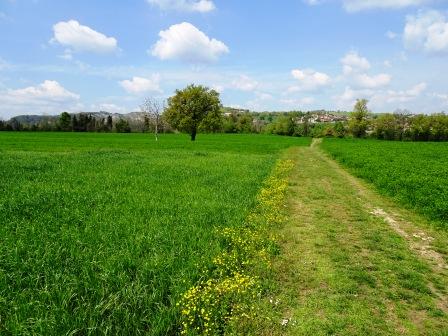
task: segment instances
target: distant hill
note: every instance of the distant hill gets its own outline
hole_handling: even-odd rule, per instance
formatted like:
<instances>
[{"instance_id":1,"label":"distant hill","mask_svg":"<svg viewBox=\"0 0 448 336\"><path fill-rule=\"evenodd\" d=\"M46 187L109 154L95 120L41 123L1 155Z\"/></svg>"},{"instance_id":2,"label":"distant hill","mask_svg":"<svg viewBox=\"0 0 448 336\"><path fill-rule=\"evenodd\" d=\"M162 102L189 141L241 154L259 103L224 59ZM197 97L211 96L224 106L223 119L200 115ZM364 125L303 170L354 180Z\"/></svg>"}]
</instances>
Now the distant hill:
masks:
<instances>
[{"instance_id":1,"label":"distant hill","mask_svg":"<svg viewBox=\"0 0 448 336\"><path fill-rule=\"evenodd\" d=\"M110 115L114 121L121 119L125 119L131 123L134 122L139 122L144 120L144 112L132 112L125 114L106 112L108 111L100 111L98 112L88 112L68 113L72 116L74 115L78 116L82 114L88 115L94 117L97 119L105 119ZM38 124L42 122L50 122L59 120L59 115L20 115L11 118L8 122L16 121L23 125L27 125Z\"/></svg>"}]
</instances>

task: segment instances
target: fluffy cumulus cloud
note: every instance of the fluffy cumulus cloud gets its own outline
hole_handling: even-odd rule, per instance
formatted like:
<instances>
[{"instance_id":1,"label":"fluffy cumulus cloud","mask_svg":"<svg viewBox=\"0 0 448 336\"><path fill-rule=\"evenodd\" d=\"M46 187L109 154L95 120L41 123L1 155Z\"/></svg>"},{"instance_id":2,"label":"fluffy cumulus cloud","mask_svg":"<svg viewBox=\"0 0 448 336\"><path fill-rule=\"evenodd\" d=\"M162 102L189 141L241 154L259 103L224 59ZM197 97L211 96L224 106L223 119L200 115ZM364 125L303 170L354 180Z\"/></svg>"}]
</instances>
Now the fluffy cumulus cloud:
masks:
<instances>
[{"instance_id":1,"label":"fluffy cumulus cloud","mask_svg":"<svg viewBox=\"0 0 448 336\"><path fill-rule=\"evenodd\" d=\"M318 89L326 86L330 84L331 80L330 76L324 73L315 71L311 69L306 69L302 70L298 69L295 69L291 71L292 76L298 81L298 85L291 86L288 90L288 92L306 91L310 91Z\"/></svg>"},{"instance_id":2,"label":"fluffy cumulus cloud","mask_svg":"<svg viewBox=\"0 0 448 336\"><path fill-rule=\"evenodd\" d=\"M369 99L371 108L381 108L395 106L395 107L404 106L403 103L407 103L421 97L427 87L426 83L422 82L406 90L390 90L358 89L354 89L349 86L339 95L332 96L338 108L347 109L351 109L354 105L357 99Z\"/></svg>"},{"instance_id":3,"label":"fluffy cumulus cloud","mask_svg":"<svg viewBox=\"0 0 448 336\"><path fill-rule=\"evenodd\" d=\"M414 49L420 49L429 53L448 53L448 22L446 16L440 12L433 10L429 11L422 11L415 15L408 16L406 19L406 23L403 34L404 43L407 48Z\"/></svg>"},{"instance_id":4,"label":"fluffy cumulus cloud","mask_svg":"<svg viewBox=\"0 0 448 336\"><path fill-rule=\"evenodd\" d=\"M232 87L238 90L245 91L253 91L258 88L259 84L257 81L246 75L240 75L238 79L232 81Z\"/></svg>"},{"instance_id":5,"label":"fluffy cumulus cloud","mask_svg":"<svg viewBox=\"0 0 448 336\"><path fill-rule=\"evenodd\" d=\"M360 56L357 52L351 51L344 56L341 60L343 74L346 80L350 82L351 85L355 85L362 88L376 88L388 85L391 80L391 75L382 73L375 75L368 75L366 71L370 70L371 66L370 62L364 57Z\"/></svg>"},{"instance_id":6,"label":"fluffy cumulus cloud","mask_svg":"<svg viewBox=\"0 0 448 336\"><path fill-rule=\"evenodd\" d=\"M375 88L385 86L389 84L391 80L391 76L387 74L382 73L377 75L370 76L366 74L362 74L356 75L354 79L359 86L366 88Z\"/></svg>"},{"instance_id":7,"label":"fluffy cumulus cloud","mask_svg":"<svg viewBox=\"0 0 448 336\"><path fill-rule=\"evenodd\" d=\"M348 53L341 59L341 62L343 66L343 71L344 75L349 75L353 73L355 73L364 72L369 70L371 66L369 61L365 58L360 56L357 52L353 51L352 51Z\"/></svg>"},{"instance_id":8,"label":"fluffy cumulus cloud","mask_svg":"<svg viewBox=\"0 0 448 336\"><path fill-rule=\"evenodd\" d=\"M59 22L53 26L54 35L50 42L57 43L72 50L80 52L109 53L118 50L117 41L115 38L107 36L90 28L90 27L82 25L77 20L70 20L66 22Z\"/></svg>"},{"instance_id":9,"label":"fluffy cumulus cloud","mask_svg":"<svg viewBox=\"0 0 448 336\"><path fill-rule=\"evenodd\" d=\"M352 109L357 99L370 99L373 95L375 91L363 89L354 89L349 86L347 86L341 94L335 95L332 97L335 103L337 108L345 109L350 110Z\"/></svg>"},{"instance_id":10,"label":"fluffy cumulus cloud","mask_svg":"<svg viewBox=\"0 0 448 336\"><path fill-rule=\"evenodd\" d=\"M192 63L208 63L218 60L220 56L229 52L229 48L222 42L216 39L209 37L193 25L184 21L183 23L173 25L166 30L160 32L159 35L160 39L153 47L151 51L152 55L164 60L176 59Z\"/></svg>"},{"instance_id":11,"label":"fluffy cumulus cloud","mask_svg":"<svg viewBox=\"0 0 448 336\"><path fill-rule=\"evenodd\" d=\"M112 113L125 113L129 112L129 109L123 106L118 105L113 103L100 103L98 104L94 104L90 105L90 110L95 111L104 111Z\"/></svg>"},{"instance_id":12,"label":"fluffy cumulus cloud","mask_svg":"<svg viewBox=\"0 0 448 336\"><path fill-rule=\"evenodd\" d=\"M372 100L376 100L383 101L386 103L401 103L408 102L417 98L425 91L427 87L426 83L422 82L410 88L411 89L397 91L393 90L389 90L384 93L380 93L375 96Z\"/></svg>"},{"instance_id":13,"label":"fluffy cumulus cloud","mask_svg":"<svg viewBox=\"0 0 448 336\"><path fill-rule=\"evenodd\" d=\"M21 114L61 113L61 111L76 108L79 104L80 96L64 88L61 84L56 81L50 80L45 80L44 82L38 85L19 89L11 89L0 92L0 116L4 118L8 118L14 115Z\"/></svg>"},{"instance_id":14,"label":"fluffy cumulus cloud","mask_svg":"<svg viewBox=\"0 0 448 336\"><path fill-rule=\"evenodd\" d=\"M198 12L203 13L212 11L216 8L212 0L146 0L149 4L157 6L163 10L172 10L190 12Z\"/></svg>"},{"instance_id":15,"label":"fluffy cumulus cloud","mask_svg":"<svg viewBox=\"0 0 448 336\"><path fill-rule=\"evenodd\" d=\"M161 92L160 85L160 75L156 74L151 77L152 78L134 77L129 80L124 80L119 82L119 83L125 91L131 94L141 94L153 92Z\"/></svg>"}]
</instances>

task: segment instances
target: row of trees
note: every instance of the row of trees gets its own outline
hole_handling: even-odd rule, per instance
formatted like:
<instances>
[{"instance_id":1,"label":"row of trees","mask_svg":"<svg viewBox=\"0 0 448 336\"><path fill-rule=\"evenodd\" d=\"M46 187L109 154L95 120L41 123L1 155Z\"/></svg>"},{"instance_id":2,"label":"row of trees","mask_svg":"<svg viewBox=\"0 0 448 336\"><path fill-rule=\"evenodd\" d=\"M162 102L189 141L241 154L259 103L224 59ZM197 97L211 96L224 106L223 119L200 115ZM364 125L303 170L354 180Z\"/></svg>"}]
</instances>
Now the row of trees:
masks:
<instances>
[{"instance_id":1,"label":"row of trees","mask_svg":"<svg viewBox=\"0 0 448 336\"><path fill-rule=\"evenodd\" d=\"M106 118L96 118L93 116L85 113L71 115L64 111L58 118L50 117L39 118L38 121L21 122L18 118L13 118L8 122L0 121L0 130L13 131L64 131L87 132L92 132L96 131L109 132L113 131L114 127L113 126L112 117L110 116Z\"/></svg>"},{"instance_id":2,"label":"row of trees","mask_svg":"<svg viewBox=\"0 0 448 336\"><path fill-rule=\"evenodd\" d=\"M175 130L188 133L194 142L198 133L222 132L227 133L263 133L292 136L333 137L342 137L351 136L360 138L367 137L390 140L441 141L448 141L448 116L444 114L429 115L413 115L401 113L374 115L368 109L366 100L358 100L347 122L342 121L330 122L317 122L312 113L305 113L300 111L284 113L274 112L252 113L248 111L229 109L223 109L218 92L202 86L191 85L182 90L176 90L175 95L167 100L167 106L163 101L150 98L146 99L141 106L141 114L144 118L138 118L130 123L128 119L120 118L114 120L111 115L104 117L97 117L85 113L71 115L64 111L58 119L44 118L38 124L22 125L15 117L7 123L0 120L0 130L29 130L91 132L110 132L114 131L124 133L133 131L146 132L154 132L157 140L159 132L171 132Z\"/></svg>"},{"instance_id":3,"label":"row of trees","mask_svg":"<svg viewBox=\"0 0 448 336\"><path fill-rule=\"evenodd\" d=\"M409 115L400 113L390 114L371 115L367 107L368 100L362 100L358 100L349 121L347 130L352 136L360 138L365 137L371 137L386 140L401 140L424 141L448 141L448 115L443 113L431 115Z\"/></svg>"},{"instance_id":4,"label":"row of trees","mask_svg":"<svg viewBox=\"0 0 448 336\"><path fill-rule=\"evenodd\" d=\"M444 114L411 116L399 113L395 114L383 114L375 117L367 108L368 100L362 99L357 101L347 123L342 122L322 123L311 121L310 114L305 114L301 112L295 112L280 116L268 123L262 119L255 119L252 113L233 114L231 113L222 118L222 107L217 92L204 87L192 85L183 90L177 90L175 95L168 100L168 108L164 111L164 116L169 124L174 128L191 134L191 140L195 140L197 131L210 132L219 131L223 132L258 133L262 132L281 135L324 137L322 136L341 137L352 136L357 138L366 137L372 137L389 140L440 141L448 141L448 116Z\"/></svg>"},{"instance_id":5,"label":"row of trees","mask_svg":"<svg viewBox=\"0 0 448 336\"><path fill-rule=\"evenodd\" d=\"M29 120L22 121L18 118L13 118L7 122L0 120L0 131L51 131L74 132L116 132L120 133L139 132L153 132L155 124L150 115L145 114L142 118L130 121L124 118L117 118L113 119L111 115L104 117L97 117L88 113L71 114L64 112L58 117L48 116L29 121ZM172 129L165 122L157 121L158 127L162 132L172 132Z\"/></svg>"}]
</instances>

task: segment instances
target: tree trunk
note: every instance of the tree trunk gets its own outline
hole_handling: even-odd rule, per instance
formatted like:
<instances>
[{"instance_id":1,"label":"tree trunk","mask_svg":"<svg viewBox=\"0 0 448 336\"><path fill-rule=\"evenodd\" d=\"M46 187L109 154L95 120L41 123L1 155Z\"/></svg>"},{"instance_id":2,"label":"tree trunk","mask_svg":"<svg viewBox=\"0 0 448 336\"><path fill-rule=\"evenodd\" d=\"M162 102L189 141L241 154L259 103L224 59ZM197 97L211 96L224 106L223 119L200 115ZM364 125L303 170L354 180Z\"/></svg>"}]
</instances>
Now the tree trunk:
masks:
<instances>
[{"instance_id":1,"label":"tree trunk","mask_svg":"<svg viewBox=\"0 0 448 336\"><path fill-rule=\"evenodd\" d=\"M193 129L191 135L191 141L195 141L196 137L197 130L195 129Z\"/></svg>"},{"instance_id":2,"label":"tree trunk","mask_svg":"<svg viewBox=\"0 0 448 336\"><path fill-rule=\"evenodd\" d=\"M155 131L155 138L157 142L158 140L158 130L159 118L160 117L156 116Z\"/></svg>"}]
</instances>

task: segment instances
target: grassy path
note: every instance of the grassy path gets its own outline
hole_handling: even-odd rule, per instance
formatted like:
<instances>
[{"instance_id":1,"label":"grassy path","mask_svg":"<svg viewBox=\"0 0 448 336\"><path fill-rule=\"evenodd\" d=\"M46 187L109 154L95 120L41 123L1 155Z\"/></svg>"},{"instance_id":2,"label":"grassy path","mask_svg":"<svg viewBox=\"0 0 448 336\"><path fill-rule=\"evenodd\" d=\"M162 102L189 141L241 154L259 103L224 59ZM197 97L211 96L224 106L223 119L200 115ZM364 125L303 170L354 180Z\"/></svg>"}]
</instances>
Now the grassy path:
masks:
<instances>
[{"instance_id":1,"label":"grassy path","mask_svg":"<svg viewBox=\"0 0 448 336\"><path fill-rule=\"evenodd\" d=\"M279 232L283 253L274 266L279 278L280 289L272 300L278 315L266 333L279 335L448 335L448 305L447 300L448 280L447 255L448 237L447 233L434 230L422 217L402 209L386 198L378 194L368 185L350 175L320 150L317 141L310 148L298 148L294 154L297 166L291 177L289 205L291 219Z\"/></svg>"}]
</instances>

